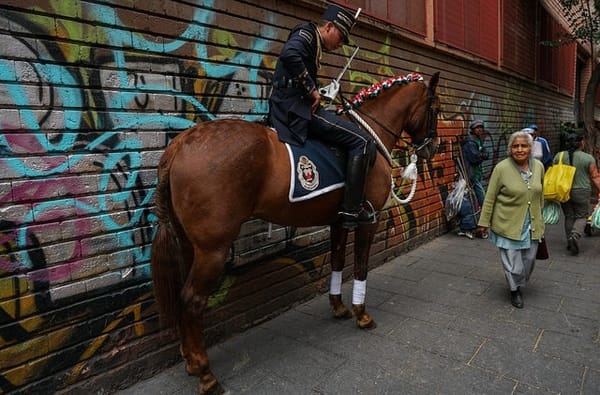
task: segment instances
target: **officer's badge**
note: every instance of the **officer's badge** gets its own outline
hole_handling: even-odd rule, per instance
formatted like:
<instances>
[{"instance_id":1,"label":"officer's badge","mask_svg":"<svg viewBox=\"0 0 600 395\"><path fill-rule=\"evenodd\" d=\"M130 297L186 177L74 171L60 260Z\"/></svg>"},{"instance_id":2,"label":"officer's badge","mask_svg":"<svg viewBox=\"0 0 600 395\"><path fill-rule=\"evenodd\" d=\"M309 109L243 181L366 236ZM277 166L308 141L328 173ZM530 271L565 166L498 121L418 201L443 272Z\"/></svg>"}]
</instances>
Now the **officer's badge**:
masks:
<instances>
[{"instance_id":1,"label":"officer's badge","mask_svg":"<svg viewBox=\"0 0 600 395\"><path fill-rule=\"evenodd\" d=\"M314 164L308 157L303 155L299 157L296 169L298 178L300 182L301 186L307 190L315 190L319 185L319 173Z\"/></svg>"}]
</instances>

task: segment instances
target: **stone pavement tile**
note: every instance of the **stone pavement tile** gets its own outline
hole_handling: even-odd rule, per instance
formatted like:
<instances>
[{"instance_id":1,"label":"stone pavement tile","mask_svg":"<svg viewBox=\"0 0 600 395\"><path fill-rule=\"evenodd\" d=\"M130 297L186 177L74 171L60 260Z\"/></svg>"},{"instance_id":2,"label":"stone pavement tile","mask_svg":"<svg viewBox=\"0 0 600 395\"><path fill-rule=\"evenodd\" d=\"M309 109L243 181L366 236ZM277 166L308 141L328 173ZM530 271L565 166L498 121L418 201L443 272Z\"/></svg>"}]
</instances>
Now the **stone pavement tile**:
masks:
<instances>
[{"instance_id":1,"label":"stone pavement tile","mask_svg":"<svg viewBox=\"0 0 600 395\"><path fill-rule=\"evenodd\" d=\"M540 281L535 283L536 287L545 293L552 295L569 298L573 298L595 302L598 302L599 298L599 294L598 287L594 286L588 286L574 285L560 282L547 283L543 286L540 286L542 282ZM531 275L535 277L535 272Z\"/></svg>"},{"instance_id":2,"label":"stone pavement tile","mask_svg":"<svg viewBox=\"0 0 600 395\"><path fill-rule=\"evenodd\" d=\"M226 390L235 393L241 393L248 391L261 383L268 378L268 374L255 366L249 351L241 349L236 352L225 351L221 346L213 346L208 351L211 368L219 381Z\"/></svg>"},{"instance_id":3,"label":"stone pavement tile","mask_svg":"<svg viewBox=\"0 0 600 395\"><path fill-rule=\"evenodd\" d=\"M403 295L399 295L389 299L387 302L378 307L381 310L413 318L419 320L434 323L441 325L447 325L454 320L455 315L446 313L447 309L444 306Z\"/></svg>"},{"instance_id":4,"label":"stone pavement tile","mask_svg":"<svg viewBox=\"0 0 600 395\"><path fill-rule=\"evenodd\" d=\"M536 276L534 272L532 279L522 290L522 295L524 300L525 308L534 308L552 311L555 312L559 310L564 301L564 297L547 292L548 284L541 281L536 282L533 278ZM507 288L505 291L506 295L505 298L507 303L509 303L509 296Z\"/></svg>"},{"instance_id":5,"label":"stone pavement tile","mask_svg":"<svg viewBox=\"0 0 600 395\"><path fill-rule=\"evenodd\" d=\"M180 363L161 372L157 375L147 380L138 383L124 390L119 391L114 395L156 395L193 394L196 390L198 382L197 378L188 375L185 371L183 363Z\"/></svg>"},{"instance_id":6,"label":"stone pavement tile","mask_svg":"<svg viewBox=\"0 0 600 395\"><path fill-rule=\"evenodd\" d=\"M495 280L499 278L504 278L500 262L496 262L479 263L473 266L473 268L466 276L466 277L478 280L485 281Z\"/></svg>"},{"instance_id":7,"label":"stone pavement tile","mask_svg":"<svg viewBox=\"0 0 600 395\"><path fill-rule=\"evenodd\" d=\"M368 395L387 394L421 394L425 395L431 393L430 389L419 387L413 384L400 379L382 367L375 360L368 364L356 361L348 361L338 368L329 376L318 384L315 388L319 394L364 394Z\"/></svg>"},{"instance_id":8,"label":"stone pavement tile","mask_svg":"<svg viewBox=\"0 0 600 395\"><path fill-rule=\"evenodd\" d=\"M247 381L253 379L252 375L249 373L245 375L233 378L223 384L226 394L233 395L243 394L254 395L268 395L279 394L302 395L318 394L306 388L306 385L299 385L288 380L282 377L269 375L270 376L260 376L260 381ZM189 395L198 395L189 393Z\"/></svg>"},{"instance_id":9,"label":"stone pavement tile","mask_svg":"<svg viewBox=\"0 0 600 395\"><path fill-rule=\"evenodd\" d=\"M454 276L465 277L471 272L476 269L477 265L476 263L472 263L463 259L449 259L449 257L441 257L435 262L430 262L430 270L434 272L445 274L449 274Z\"/></svg>"},{"instance_id":10,"label":"stone pavement tile","mask_svg":"<svg viewBox=\"0 0 600 395\"><path fill-rule=\"evenodd\" d=\"M288 337L292 339L307 343L317 336L321 336L322 333L328 333L332 330L336 330L343 321L337 320L333 317L331 309L328 309L319 316L305 313L305 310L293 309L281 315L261 324L259 328L276 333L279 335Z\"/></svg>"},{"instance_id":11,"label":"stone pavement tile","mask_svg":"<svg viewBox=\"0 0 600 395\"><path fill-rule=\"evenodd\" d=\"M371 289L375 289L384 290L394 294L403 294L405 290L409 289L410 290L414 289L418 287L418 281L400 279L396 277L381 273L377 272L370 272L368 278L367 292L369 293ZM427 275L430 274L426 274L423 278Z\"/></svg>"},{"instance_id":12,"label":"stone pavement tile","mask_svg":"<svg viewBox=\"0 0 600 395\"><path fill-rule=\"evenodd\" d=\"M371 308L377 307L383 304L396 295L393 289L383 289L380 287L380 283L377 278L370 279L371 275L367 281L367 286L365 300L365 305L368 312ZM348 308L351 308L352 297L352 293L349 293L347 298L348 302Z\"/></svg>"},{"instance_id":13,"label":"stone pavement tile","mask_svg":"<svg viewBox=\"0 0 600 395\"><path fill-rule=\"evenodd\" d=\"M480 345L483 343L484 339L477 335L470 333L409 318L403 322L395 329L385 336L390 339L402 342L408 345L422 349L457 361L468 362Z\"/></svg>"},{"instance_id":14,"label":"stone pavement tile","mask_svg":"<svg viewBox=\"0 0 600 395\"><path fill-rule=\"evenodd\" d=\"M585 377L583 385L581 390L580 395L596 395L599 393L600 385L600 370L588 369L585 373Z\"/></svg>"},{"instance_id":15,"label":"stone pavement tile","mask_svg":"<svg viewBox=\"0 0 600 395\"><path fill-rule=\"evenodd\" d=\"M419 286L425 289L429 288L434 289L443 288L456 290L467 293L481 294L488 288L489 282L485 281L477 280L459 275L446 274L434 272L419 282Z\"/></svg>"},{"instance_id":16,"label":"stone pavement tile","mask_svg":"<svg viewBox=\"0 0 600 395\"><path fill-rule=\"evenodd\" d=\"M348 331L341 332L339 339L332 336L324 337L313 344L317 347L339 356L340 365L349 361L361 364L378 364L393 374L397 374L408 353L412 352L412 348L387 337L385 332L379 331L379 327L368 331L355 329Z\"/></svg>"},{"instance_id":17,"label":"stone pavement tile","mask_svg":"<svg viewBox=\"0 0 600 395\"><path fill-rule=\"evenodd\" d=\"M503 311L505 316L513 306L510 303L510 294L509 289L504 278L504 274L499 273L498 277L490 281L488 286L484 291L470 302L474 305L482 304L490 309L498 310L499 309Z\"/></svg>"},{"instance_id":18,"label":"stone pavement tile","mask_svg":"<svg viewBox=\"0 0 600 395\"><path fill-rule=\"evenodd\" d=\"M526 307L522 309L514 309L511 315L508 319L509 322L513 322L518 325L526 326L559 332L569 335L577 335L581 337L591 337L598 333L598 321L583 318L562 312L545 310Z\"/></svg>"},{"instance_id":19,"label":"stone pavement tile","mask_svg":"<svg viewBox=\"0 0 600 395\"><path fill-rule=\"evenodd\" d=\"M599 296L597 301L591 301L572 298L564 298L558 310L558 311L567 313L574 316L586 318L591 318L600 319L600 296ZM600 290L600 286L600 285L596 288Z\"/></svg>"},{"instance_id":20,"label":"stone pavement tile","mask_svg":"<svg viewBox=\"0 0 600 395\"><path fill-rule=\"evenodd\" d=\"M546 286L550 286L556 283L567 284L567 285L576 286L580 280L582 275L578 273L570 273L565 271L558 265L553 266L548 268L539 268L537 263L540 261L536 261L536 266L531 277L530 282L531 284L542 283Z\"/></svg>"},{"instance_id":21,"label":"stone pavement tile","mask_svg":"<svg viewBox=\"0 0 600 395\"><path fill-rule=\"evenodd\" d=\"M467 293L466 290L459 290L441 286L437 287L428 287L421 284L410 289L402 289L401 293L408 297L418 299L423 301L430 302L440 305L440 309L444 309L444 311L452 311L452 308L460 308L469 302L473 296Z\"/></svg>"},{"instance_id":22,"label":"stone pavement tile","mask_svg":"<svg viewBox=\"0 0 600 395\"><path fill-rule=\"evenodd\" d=\"M519 325L513 322L506 321L503 317L497 318L493 316L474 316L467 314L468 315L458 317L449 327L464 332L476 335L480 337L492 340L500 344L508 344L525 351L529 351L533 350L541 330L533 327L523 325Z\"/></svg>"},{"instance_id":23,"label":"stone pavement tile","mask_svg":"<svg viewBox=\"0 0 600 395\"><path fill-rule=\"evenodd\" d=\"M431 389L431 393L442 394L497 393L510 394L516 383L503 379L496 379L495 373L489 373L483 370L469 367L464 363L419 348L409 347L407 353L398 366L399 370L398 378L411 383ZM487 386L487 391L480 391L483 385Z\"/></svg>"},{"instance_id":24,"label":"stone pavement tile","mask_svg":"<svg viewBox=\"0 0 600 395\"><path fill-rule=\"evenodd\" d=\"M559 333L548 330L542 332L536 346L536 352L541 352L574 363L582 364L593 369L600 371L600 355L599 334L597 331L592 337L582 336L566 335L563 333Z\"/></svg>"},{"instance_id":25,"label":"stone pavement tile","mask_svg":"<svg viewBox=\"0 0 600 395\"><path fill-rule=\"evenodd\" d=\"M495 394L502 395L520 393L516 391L517 386L516 382L505 377L499 376L492 372L487 371L461 363L452 363L447 370L443 371L437 378L437 384L441 391L440 393L449 394ZM529 387L523 387L523 389L532 389Z\"/></svg>"},{"instance_id":26,"label":"stone pavement tile","mask_svg":"<svg viewBox=\"0 0 600 395\"><path fill-rule=\"evenodd\" d=\"M409 318L401 314L391 312L387 311L374 307L367 310L377 324L377 328L367 331L371 334L375 336L386 337L404 322Z\"/></svg>"},{"instance_id":27,"label":"stone pavement tile","mask_svg":"<svg viewBox=\"0 0 600 395\"><path fill-rule=\"evenodd\" d=\"M486 370L495 372L499 375L548 391L553 391L564 394L574 394L578 392L582 385L584 366L580 364L576 364L544 354L523 349L514 344L501 343L491 339L481 347L470 363L471 366L479 367Z\"/></svg>"},{"instance_id":28,"label":"stone pavement tile","mask_svg":"<svg viewBox=\"0 0 600 395\"><path fill-rule=\"evenodd\" d=\"M368 280L375 275L389 279L389 282L394 284L399 280L407 280L406 283L414 283L420 281L430 273L429 270L421 269L413 265L411 266L400 265L396 264L396 261L392 261L369 272L368 276Z\"/></svg>"},{"instance_id":29,"label":"stone pavement tile","mask_svg":"<svg viewBox=\"0 0 600 395\"><path fill-rule=\"evenodd\" d=\"M433 251L421 252L421 250L417 250L421 255L421 259L417 261L411 266L420 269L430 271L434 270L439 266L441 271L445 266L447 272L447 266L456 265L458 270L462 270L463 273L467 273L479 265L488 264L486 255L478 255L482 252L475 249L463 249L461 254L449 254L443 251Z\"/></svg>"},{"instance_id":30,"label":"stone pavement tile","mask_svg":"<svg viewBox=\"0 0 600 395\"><path fill-rule=\"evenodd\" d=\"M319 295L308 301L299 305L295 306L292 310L298 311L318 318L324 319L332 316L332 310L329 304L328 294ZM342 288L342 294L344 302L345 303L349 302L348 297L349 293L348 288L345 284ZM275 317L275 319L281 317L279 316ZM270 322L269 320L264 323Z\"/></svg>"},{"instance_id":31,"label":"stone pavement tile","mask_svg":"<svg viewBox=\"0 0 600 395\"><path fill-rule=\"evenodd\" d=\"M444 309L445 311L454 307L462 306L462 305L473 297L464 291L452 289L440 286L438 287L427 287L420 284L410 287L404 287L398 290L399 296L404 296L411 299L416 299L427 302L430 302L441 306L440 309Z\"/></svg>"},{"instance_id":32,"label":"stone pavement tile","mask_svg":"<svg viewBox=\"0 0 600 395\"><path fill-rule=\"evenodd\" d=\"M559 254L551 258L553 264L552 267L560 267L566 271L576 273L597 273L598 255L598 251L595 252L589 251L588 254L581 253L577 256L574 256L567 252Z\"/></svg>"},{"instance_id":33,"label":"stone pavement tile","mask_svg":"<svg viewBox=\"0 0 600 395\"><path fill-rule=\"evenodd\" d=\"M235 376L248 374L253 375L252 371L259 370L267 377L281 379L297 385L315 382L330 374L343 360L339 355L314 347L309 344L292 339L261 327L257 330L250 330L248 336L238 336L220 346L231 353L235 353L239 361L243 362L243 366L239 363ZM272 382L278 382L273 379Z\"/></svg>"},{"instance_id":34,"label":"stone pavement tile","mask_svg":"<svg viewBox=\"0 0 600 395\"><path fill-rule=\"evenodd\" d=\"M452 295L448 292L448 299L438 302L446 306L446 311L455 315L459 319L467 319L472 316L480 316L494 318L509 316L511 308L506 300L497 296L489 295L489 291L481 295L465 294L461 297Z\"/></svg>"},{"instance_id":35,"label":"stone pavement tile","mask_svg":"<svg viewBox=\"0 0 600 395\"><path fill-rule=\"evenodd\" d=\"M284 336L293 336L298 342L306 343L315 348L335 355L343 359L356 356L357 348L368 354L369 348L363 348L366 343L379 340L407 318L373 308L368 310L378 324L376 328L371 330L362 330L358 328L354 318L346 320L337 320L332 317L322 320L326 325L318 324L318 329L316 326L310 327L310 323L306 324L309 329L302 331L302 336L298 336L294 330L288 329L294 325L298 325L296 315L286 313L283 320L276 318L277 323L267 322L260 327Z\"/></svg>"}]
</instances>

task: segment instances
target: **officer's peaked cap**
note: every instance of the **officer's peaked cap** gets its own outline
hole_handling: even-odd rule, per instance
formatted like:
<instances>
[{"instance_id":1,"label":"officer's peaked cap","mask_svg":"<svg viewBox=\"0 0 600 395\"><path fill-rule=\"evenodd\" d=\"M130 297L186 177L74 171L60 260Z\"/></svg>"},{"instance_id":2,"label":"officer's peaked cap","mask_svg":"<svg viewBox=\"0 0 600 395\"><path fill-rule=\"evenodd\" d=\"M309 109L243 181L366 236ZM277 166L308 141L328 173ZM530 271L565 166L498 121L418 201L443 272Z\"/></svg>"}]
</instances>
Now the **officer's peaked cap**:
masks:
<instances>
[{"instance_id":1,"label":"officer's peaked cap","mask_svg":"<svg viewBox=\"0 0 600 395\"><path fill-rule=\"evenodd\" d=\"M349 40L349 35L351 30L355 23L354 14L349 10L343 8L337 5L332 4L328 6L328 7L323 14L321 19L327 21L332 21L342 35L346 44L348 44Z\"/></svg>"}]
</instances>

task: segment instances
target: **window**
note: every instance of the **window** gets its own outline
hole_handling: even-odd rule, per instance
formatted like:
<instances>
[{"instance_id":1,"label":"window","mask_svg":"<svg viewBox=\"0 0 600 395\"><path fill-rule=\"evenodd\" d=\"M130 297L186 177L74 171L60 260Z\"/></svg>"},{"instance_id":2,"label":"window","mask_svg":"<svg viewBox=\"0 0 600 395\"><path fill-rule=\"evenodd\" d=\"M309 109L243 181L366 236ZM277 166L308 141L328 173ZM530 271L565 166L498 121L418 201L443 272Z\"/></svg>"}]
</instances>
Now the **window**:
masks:
<instances>
[{"instance_id":1,"label":"window","mask_svg":"<svg viewBox=\"0 0 600 395\"><path fill-rule=\"evenodd\" d=\"M569 93L574 93L575 68L576 56L576 44L572 43L558 47L553 47L541 45L539 46L537 67L539 79L548 82ZM541 8L540 29L540 41L556 41L566 31L553 19L550 14Z\"/></svg>"},{"instance_id":2,"label":"window","mask_svg":"<svg viewBox=\"0 0 600 395\"><path fill-rule=\"evenodd\" d=\"M495 63L498 61L498 20L499 0L435 0L435 39L438 41L481 57Z\"/></svg>"},{"instance_id":3,"label":"window","mask_svg":"<svg viewBox=\"0 0 600 395\"><path fill-rule=\"evenodd\" d=\"M406 0L343 0L338 2L342 5L350 6L352 8L362 8L363 12L381 20L422 35L426 35L426 16L425 1Z\"/></svg>"},{"instance_id":4,"label":"window","mask_svg":"<svg viewBox=\"0 0 600 395\"><path fill-rule=\"evenodd\" d=\"M530 79L535 79L536 55L537 49L539 45L539 37L536 36L536 2L525 2L518 0L503 0L503 28L502 35L503 39L502 48L502 66L510 70L518 73Z\"/></svg>"}]
</instances>

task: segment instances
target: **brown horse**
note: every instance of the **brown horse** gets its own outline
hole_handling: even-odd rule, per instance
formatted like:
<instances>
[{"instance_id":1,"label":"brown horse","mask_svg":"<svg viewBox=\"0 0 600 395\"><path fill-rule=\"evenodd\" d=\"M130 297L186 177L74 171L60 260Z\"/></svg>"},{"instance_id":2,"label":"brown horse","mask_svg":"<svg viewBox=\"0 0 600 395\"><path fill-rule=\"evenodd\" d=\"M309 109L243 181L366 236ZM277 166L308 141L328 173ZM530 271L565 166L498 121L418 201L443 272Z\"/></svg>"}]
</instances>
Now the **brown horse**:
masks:
<instances>
[{"instance_id":1,"label":"brown horse","mask_svg":"<svg viewBox=\"0 0 600 395\"><path fill-rule=\"evenodd\" d=\"M354 315L360 328L373 328L376 324L365 310L364 298L370 247L378 224L361 225L355 229L354 287L352 313L342 302L339 289L344 261L348 230L342 228L337 219L343 195L341 188L309 200L292 203L288 200L290 181L290 164L286 148L271 129L257 123L231 119L206 122L189 129L177 136L166 149L160 161L155 201L159 227L152 246L151 263L155 295L164 319L178 329L187 372L200 378L199 393L222 394L223 389L210 369L203 336L203 314L210 292L214 290L224 269L226 259L243 223L253 216L274 223L299 227L330 225L332 278L330 300L335 318L347 318ZM354 111L377 134L382 145L381 152L387 153L400 141L404 130L410 136L413 149L419 156L429 159L438 147L431 143L436 136L437 115L439 110L439 100L435 93L440 73L435 73L427 86L417 74L419 81L407 82L414 78L389 80L357 95L353 102ZM366 196L376 210L380 210L389 198L391 186L391 167L384 155L379 154L369 174Z\"/></svg>"}]
</instances>

